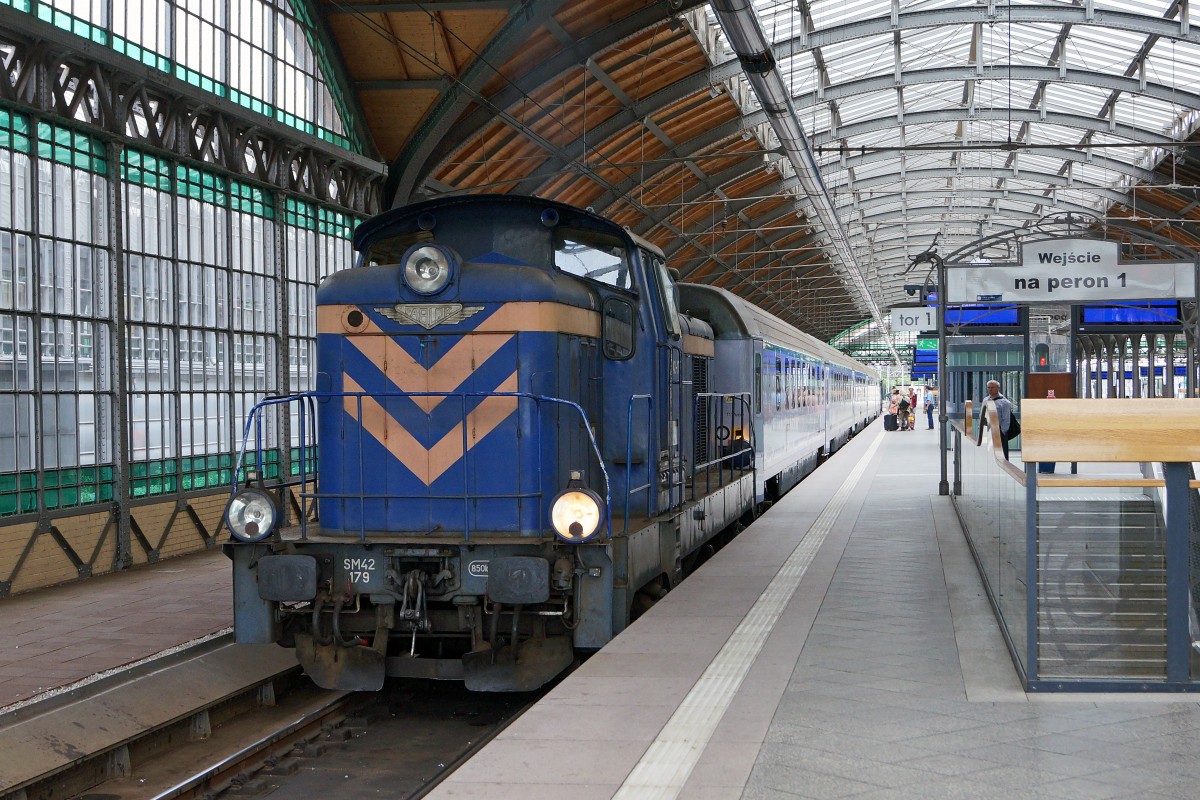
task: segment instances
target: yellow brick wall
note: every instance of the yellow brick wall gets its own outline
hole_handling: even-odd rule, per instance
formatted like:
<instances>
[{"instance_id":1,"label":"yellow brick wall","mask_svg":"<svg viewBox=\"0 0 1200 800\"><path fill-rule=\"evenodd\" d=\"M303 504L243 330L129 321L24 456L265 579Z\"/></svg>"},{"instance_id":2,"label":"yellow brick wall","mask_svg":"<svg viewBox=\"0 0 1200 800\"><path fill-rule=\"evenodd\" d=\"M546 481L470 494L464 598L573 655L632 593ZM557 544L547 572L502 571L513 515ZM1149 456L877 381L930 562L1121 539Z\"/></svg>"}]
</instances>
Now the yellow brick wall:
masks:
<instances>
[{"instance_id":1,"label":"yellow brick wall","mask_svg":"<svg viewBox=\"0 0 1200 800\"><path fill-rule=\"evenodd\" d=\"M14 568L37 529L34 523L0 525L0 581L11 580L10 592L14 594L79 579L78 571L48 531L37 535L32 549L14 576ZM97 575L112 571L117 545L115 523L100 544L109 515L106 511L55 519L53 523L84 563L90 562L100 542L91 573ZM159 552L160 560L206 550L205 540L185 510L180 510ZM150 547L157 547L175 508L175 500L133 507L131 512ZM192 499L191 504L206 527L209 536L217 536L218 543L224 534L216 532L229 495L223 491L216 494ZM146 564L149 559L142 545L131 535L132 564Z\"/></svg>"}]
</instances>

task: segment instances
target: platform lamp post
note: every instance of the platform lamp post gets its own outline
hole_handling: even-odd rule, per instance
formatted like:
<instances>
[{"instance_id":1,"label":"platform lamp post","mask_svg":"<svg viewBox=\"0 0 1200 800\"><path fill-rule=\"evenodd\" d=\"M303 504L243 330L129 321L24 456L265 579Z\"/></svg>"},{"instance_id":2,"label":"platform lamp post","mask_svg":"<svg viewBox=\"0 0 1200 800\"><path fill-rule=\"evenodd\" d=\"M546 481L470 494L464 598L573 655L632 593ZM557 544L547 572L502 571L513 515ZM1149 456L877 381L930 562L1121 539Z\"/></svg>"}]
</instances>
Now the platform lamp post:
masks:
<instances>
[{"instance_id":1,"label":"platform lamp post","mask_svg":"<svg viewBox=\"0 0 1200 800\"><path fill-rule=\"evenodd\" d=\"M943 261L936 251L936 234L933 242L928 250L914 257L906 273L922 263L931 263L931 272L936 271L937 289L937 332L938 336L937 381L939 394L938 401L940 478L938 495L947 496L951 493L948 477L947 446L948 442L947 421L947 396L948 382L945 378L946 367L945 316L945 297L946 285L945 266ZM956 475L956 493L961 492ZM929 284L928 275L925 284Z\"/></svg>"}]
</instances>

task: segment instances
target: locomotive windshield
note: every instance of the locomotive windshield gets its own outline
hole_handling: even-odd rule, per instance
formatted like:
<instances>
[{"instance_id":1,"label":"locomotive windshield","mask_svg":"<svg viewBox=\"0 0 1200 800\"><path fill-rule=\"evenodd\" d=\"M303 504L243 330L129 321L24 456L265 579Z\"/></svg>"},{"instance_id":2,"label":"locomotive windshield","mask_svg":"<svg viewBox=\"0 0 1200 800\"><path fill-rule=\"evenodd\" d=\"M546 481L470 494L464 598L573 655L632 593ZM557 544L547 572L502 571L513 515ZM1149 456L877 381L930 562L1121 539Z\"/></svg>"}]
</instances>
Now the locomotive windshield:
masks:
<instances>
[{"instance_id":1,"label":"locomotive windshield","mask_svg":"<svg viewBox=\"0 0 1200 800\"><path fill-rule=\"evenodd\" d=\"M424 230L418 232L397 236L383 238L372 243L363 261L363 266L376 266L401 264L408 249L413 245L423 241L433 241L433 234Z\"/></svg>"},{"instance_id":2,"label":"locomotive windshield","mask_svg":"<svg viewBox=\"0 0 1200 800\"><path fill-rule=\"evenodd\" d=\"M562 272L596 281L628 291L633 291L633 283L629 263L629 254L625 243L617 237L595 232L560 230L554 236L555 266Z\"/></svg>"}]
</instances>

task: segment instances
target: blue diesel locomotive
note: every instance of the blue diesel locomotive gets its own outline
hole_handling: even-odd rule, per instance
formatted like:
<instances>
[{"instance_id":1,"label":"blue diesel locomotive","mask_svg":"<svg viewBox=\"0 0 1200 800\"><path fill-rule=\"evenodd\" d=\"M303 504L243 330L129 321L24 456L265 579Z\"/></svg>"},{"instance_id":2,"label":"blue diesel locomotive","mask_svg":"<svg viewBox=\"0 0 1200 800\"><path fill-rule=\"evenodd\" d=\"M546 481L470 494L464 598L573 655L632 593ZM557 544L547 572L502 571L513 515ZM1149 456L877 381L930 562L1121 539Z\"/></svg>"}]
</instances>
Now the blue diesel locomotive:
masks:
<instances>
[{"instance_id":1,"label":"blue diesel locomotive","mask_svg":"<svg viewBox=\"0 0 1200 800\"><path fill-rule=\"evenodd\" d=\"M355 236L356 267L327 277L318 289L316 391L259 402L247 422L241 472L224 518L231 534L225 549L233 562L236 640L293 646L304 669L323 688L378 690L386 675L463 680L477 691L520 691L539 687L569 666L579 652L600 648L767 501L779 496L881 412L880 381L871 370L720 288L675 282L659 248L595 213L538 198L476 195L444 198L390 211L361 224ZM306 454L295 479L267 484L262 467L285 442Z\"/></svg>"}]
</instances>

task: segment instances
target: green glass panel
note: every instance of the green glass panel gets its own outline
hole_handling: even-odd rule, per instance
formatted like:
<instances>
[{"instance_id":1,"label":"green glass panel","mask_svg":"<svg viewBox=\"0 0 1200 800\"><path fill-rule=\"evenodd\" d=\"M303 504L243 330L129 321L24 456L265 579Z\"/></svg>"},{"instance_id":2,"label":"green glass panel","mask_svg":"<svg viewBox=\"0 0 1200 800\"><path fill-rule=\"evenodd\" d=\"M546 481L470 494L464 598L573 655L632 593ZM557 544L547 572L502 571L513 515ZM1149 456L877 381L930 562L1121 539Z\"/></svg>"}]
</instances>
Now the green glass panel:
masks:
<instances>
[{"instance_id":1,"label":"green glass panel","mask_svg":"<svg viewBox=\"0 0 1200 800\"><path fill-rule=\"evenodd\" d=\"M97 479L97 471L95 467L85 467L80 470L80 482L86 484L94 484Z\"/></svg>"},{"instance_id":2,"label":"green glass panel","mask_svg":"<svg viewBox=\"0 0 1200 800\"><path fill-rule=\"evenodd\" d=\"M11 515L17 513L18 500L16 494L0 494L0 516Z\"/></svg>"},{"instance_id":3,"label":"green glass panel","mask_svg":"<svg viewBox=\"0 0 1200 800\"><path fill-rule=\"evenodd\" d=\"M35 490L37 487L37 477L36 473L29 472L20 474L20 488L24 490Z\"/></svg>"},{"instance_id":4,"label":"green glass panel","mask_svg":"<svg viewBox=\"0 0 1200 800\"><path fill-rule=\"evenodd\" d=\"M181 483L183 491L188 491L192 490L193 486L193 476L189 474L184 474L181 479Z\"/></svg>"},{"instance_id":5,"label":"green glass panel","mask_svg":"<svg viewBox=\"0 0 1200 800\"><path fill-rule=\"evenodd\" d=\"M79 484L79 470L71 468L60 471L60 484L64 486L70 485L75 486Z\"/></svg>"},{"instance_id":6,"label":"green glass panel","mask_svg":"<svg viewBox=\"0 0 1200 800\"><path fill-rule=\"evenodd\" d=\"M44 483L46 488L55 488L59 486L60 475L55 471L47 471L44 475Z\"/></svg>"},{"instance_id":7,"label":"green glass panel","mask_svg":"<svg viewBox=\"0 0 1200 800\"><path fill-rule=\"evenodd\" d=\"M25 115L13 112L6 109L0 108L0 148L14 150L25 153L30 152L29 121Z\"/></svg>"},{"instance_id":8,"label":"green glass panel","mask_svg":"<svg viewBox=\"0 0 1200 800\"><path fill-rule=\"evenodd\" d=\"M61 502L63 506L72 506L79 505L80 499L79 494L79 490L76 486L62 489L61 494Z\"/></svg>"},{"instance_id":9,"label":"green glass panel","mask_svg":"<svg viewBox=\"0 0 1200 800\"><path fill-rule=\"evenodd\" d=\"M97 502L98 500L96 488L91 486L80 487L79 494L79 499L82 504L88 504Z\"/></svg>"},{"instance_id":10,"label":"green glass panel","mask_svg":"<svg viewBox=\"0 0 1200 800\"><path fill-rule=\"evenodd\" d=\"M144 497L147 493L147 485L145 481L141 480L131 481L131 495L134 497Z\"/></svg>"},{"instance_id":11,"label":"green glass panel","mask_svg":"<svg viewBox=\"0 0 1200 800\"><path fill-rule=\"evenodd\" d=\"M111 501L114 497L112 484L102 484L99 488L101 501Z\"/></svg>"},{"instance_id":12,"label":"green glass panel","mask_svg":"<svg viewBox=\"0 0 1200 800\"><path fill-rule=\"evenodd\" d=\"M162 479L157 477L151 479L149 482L149 493L153 495L158 495L163 493L163 483Z\"/></svg>"},{"instance_id":13,"label":"green glass panel","mask_svg":"<svg viewBox=\"0 0 1200 800\"><path fill-rule=\"evenodd\" d=\"M218 456L218 463L219 467L233 467L233 459L232 455L227 454L223 454Z\"/></svg>"},{"instance_id":14,"label":"green glass panel","mask_svg":"<svg viewBox=\"0 0 1200 800\"><path fill-rule=\"evenodd\" d=\"M192 465L192 458L184 458L182 461L182 472L187 473L191 472L193 468Z\"/></svg>"},{"instance_id":15,"label":"green glass panel","mask_svg":"<svg viewBox=\"0 0 1200 800\"><path fill-rule=\"evenodd\" d=\"M178 478L174 476L168 476L163 478L163 484L165 492L173 492L177 491L178 482Z\"/></svg>"},{"instance_id":16,"label":"green glass panel","mask_svg":"<svg viewBox=\"0 0 1200 800\"><path fill-rule=\"evenodd\" d=\"M135 462L130 465L131 471L131 476L134 478L144 478L147 474L147 465L143 462Z\"/></svg>"},{"instance_id":17,"label":"green glass panel","mask_svg":"<svg viewBox=\"0 0 1200 800\"><path fill-rule=\"evenodd\" d=\"M101 481L110 482L113 480L113 468L110 466L101 467L100 474Z\"/></svg>"},{"instance_id":18,"label":"green glass panel","mask_svg":"<svg viewBox=\"0 0 1200 800\"><path fill-rule=\"evenodd\" d=\"M154 461L149 463L148 467L150 476L158 476L162 474L163 466L162 462L158 461Z\"/></svg>"},{"instance_id":19,"label":"green glass panel","mask_svg":"<svg viewBox=\"0 0 1200 800\"><path fill-rule=\"evenodd\" d=\"M44 492L44 504L47 509L59 508L59 497L58 490L54 489L49 489Z\"/></svg>"},{"instance_id":20,"label":"green glass panel","mask_svg":"<svg viewBox=\"0 0 1200 800\"><path fill-rule=\"evenodd\" d=\"M7 474L3 475L0 475L0 492L8 493L16 491L17 485L17 476L13 474Z\"/></svg>"},{"instance_id":21,"label":"green glass panel","mask_svg":"<svg viewBox=\"0 0 1200 800\"><path fill-rule=\"evenodd\" d=\"M38 502L36 494L27 493L21 495L21 509L22 513L30 513L38 511L37 502Z\"/></svg>"}]
</instances>

